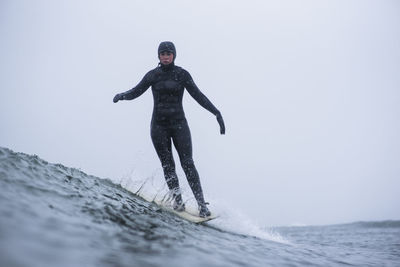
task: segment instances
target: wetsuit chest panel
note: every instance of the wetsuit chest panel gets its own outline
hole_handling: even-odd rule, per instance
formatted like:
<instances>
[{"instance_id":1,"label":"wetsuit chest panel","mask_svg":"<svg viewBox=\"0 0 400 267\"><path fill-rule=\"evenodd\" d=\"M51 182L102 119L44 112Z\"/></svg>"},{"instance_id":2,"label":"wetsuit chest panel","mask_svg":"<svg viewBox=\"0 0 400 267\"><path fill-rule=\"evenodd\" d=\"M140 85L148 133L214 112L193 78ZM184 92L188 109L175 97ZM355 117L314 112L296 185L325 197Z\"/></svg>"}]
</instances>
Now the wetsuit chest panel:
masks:
<instances>
[{"instance_id":1,"label":"wetsuit chest panel","mask_svg":"<svg viewBox=\"0 0 400 267\"><path fill-rule=\"evenodd\" d=\"M172 120L178 120L184 118L184 114L183 110L182 101L184 91L184 87L177 74L174 70L166 73L159 73L159 74L153 84L152 89L154 101L154 111L153 116L157 121Z\"/></svg>"},{"instance_id":2,"label":"wetsuit chest panel","mask_svg":"<svg viewBox=\"0 0 400 267\"><path fill-rule=\"evenodd\" d=\"M153 89L154 93L162 95L175 95L179 96L183 91L183 86L181 86L179 82L171 80L166 80L168 81L160 81L153 85Z\"/></svg>"}]
</instances>

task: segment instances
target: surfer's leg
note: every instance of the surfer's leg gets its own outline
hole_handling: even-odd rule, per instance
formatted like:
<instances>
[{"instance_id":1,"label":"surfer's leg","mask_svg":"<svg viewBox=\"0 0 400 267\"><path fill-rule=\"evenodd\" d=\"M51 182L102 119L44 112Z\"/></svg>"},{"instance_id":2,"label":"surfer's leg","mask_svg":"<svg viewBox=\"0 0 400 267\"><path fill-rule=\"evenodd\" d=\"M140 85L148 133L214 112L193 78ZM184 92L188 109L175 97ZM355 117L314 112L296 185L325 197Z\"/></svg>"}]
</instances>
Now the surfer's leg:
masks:
<instances>
[{"instance_id":1,"label":"surfer's leg","mask_svg":"<svg viewBox=\"0 0 400 267\"><path fill-rule=\"evenodd\" d=\"M197 202L200 208L200 215L205 214L204 218L205 217L210 215L210 213L207 209L200 181L199 175L195 166L192 156L192 146L190 130L186 121L186 119L176 127L174 129L172 136L174 144L179 156L181 164L187 178L189 184Z\"/></svg>"},{"instance_id":2,"label":"surfer's leg","mask_svg":"<svg viewBox=\"0 0 400 267\"><path fill-rule=\"evenodd\" d=\"M152 141L158 156L161 162L166 182L169 189L174 192L179 192L179 183L175 168L175 165L172 152L171 145L171 137L168 132L168 130L161 126L156 124L152 124L151 131L151 135Z\"/></svg>"}]
</instances>

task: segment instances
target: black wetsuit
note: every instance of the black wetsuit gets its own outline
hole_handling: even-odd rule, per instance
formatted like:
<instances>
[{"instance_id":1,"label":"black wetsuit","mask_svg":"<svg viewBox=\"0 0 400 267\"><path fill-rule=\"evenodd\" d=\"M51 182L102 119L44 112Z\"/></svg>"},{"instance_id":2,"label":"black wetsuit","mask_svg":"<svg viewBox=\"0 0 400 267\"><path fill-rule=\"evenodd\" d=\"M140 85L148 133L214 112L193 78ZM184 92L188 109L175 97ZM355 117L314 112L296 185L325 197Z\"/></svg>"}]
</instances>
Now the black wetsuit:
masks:
<instances>
[{"instance_id":1,"label":"black wetsuit","mask_svg":"<svg viewBox=\"0 0 400 267\"><path fill-rule=\"evenodd\" d=\"M182 100L185 88L194 99L203 107L215 115L221 114L217 109L198 88L188 72L172 63L168 65L161 65L147 73L137 86L122 94L121 99L130 100L137 98L141 95L151 86L154 100L154 106L151 125L151 135L152 141L162 165L168 188L174 192L179 192L179 184L172 152L172 140L179 156L181 164L194 195L199 205L204 207L205 203L198 173L194 164L192 156L192 145L190 132L183 109Z\"/></svg>"}]
</instances>

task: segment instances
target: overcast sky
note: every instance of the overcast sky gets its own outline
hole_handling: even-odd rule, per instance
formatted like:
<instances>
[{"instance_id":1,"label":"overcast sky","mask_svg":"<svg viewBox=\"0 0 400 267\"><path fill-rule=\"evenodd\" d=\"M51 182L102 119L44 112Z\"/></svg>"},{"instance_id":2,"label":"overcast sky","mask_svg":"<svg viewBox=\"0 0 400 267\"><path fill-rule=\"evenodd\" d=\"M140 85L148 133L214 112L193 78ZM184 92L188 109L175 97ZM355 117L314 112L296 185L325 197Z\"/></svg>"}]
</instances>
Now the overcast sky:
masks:
<instances>
[{"instance_id":1,"label":"overcast sky","mask_svg":"<svg viewBox=\"0 0 400 267\"><path fill-rule=\"evenodd\" d=\"M158 65L157 48L160 41L169 40L175 43L177 50L176 64L188 70L201 90L224 115L227 135L221 137L215 117L199 105L186 93L184 97L184 107L192 134L194 157L207 199L225 203L266 225L339 223L360 220L400 219L400 1L355 1L350 0L336 1L195 1L105 1L1 0L0 5L0 145L19 152L38 155L48 161L82 169L87 173L117 181L128 178L140 180L155 174L155 179L163 180L161 168L150 138L150 122L153 105L150 89L137 100L111 103L115 94L130 89L138 83L145 73ZM179 167L180 180L184 187L186 182Z\"/></svg>"}]
</instances>

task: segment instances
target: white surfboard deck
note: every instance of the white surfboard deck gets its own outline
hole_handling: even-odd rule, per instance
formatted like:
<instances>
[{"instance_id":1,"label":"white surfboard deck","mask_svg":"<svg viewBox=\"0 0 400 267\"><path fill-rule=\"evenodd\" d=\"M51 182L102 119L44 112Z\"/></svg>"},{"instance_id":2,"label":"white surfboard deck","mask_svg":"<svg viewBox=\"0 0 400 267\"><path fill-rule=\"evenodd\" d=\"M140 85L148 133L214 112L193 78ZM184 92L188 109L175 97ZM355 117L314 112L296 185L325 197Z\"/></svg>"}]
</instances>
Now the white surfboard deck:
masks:
<instances>
[{"instance_id":1,"label":"white surfboard deck","mask_svg":"<svg viewBox=\"0 0 400 267\"><path fill-rule=\"evenodd\" d=\"M192 213L187 210L183 211L179 211L181 212L175 210L167 203L157 200L153 200L153 203L160 207L161 208L178 216L188 221L199 224L199 223L203 223L214 219L218 217L217 215L213 214L210 215L212 216L204 217L204 218Z\"/></svg>"}]
</instances>

